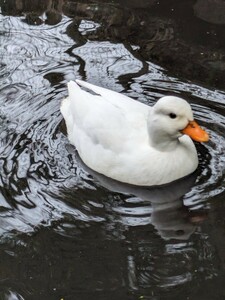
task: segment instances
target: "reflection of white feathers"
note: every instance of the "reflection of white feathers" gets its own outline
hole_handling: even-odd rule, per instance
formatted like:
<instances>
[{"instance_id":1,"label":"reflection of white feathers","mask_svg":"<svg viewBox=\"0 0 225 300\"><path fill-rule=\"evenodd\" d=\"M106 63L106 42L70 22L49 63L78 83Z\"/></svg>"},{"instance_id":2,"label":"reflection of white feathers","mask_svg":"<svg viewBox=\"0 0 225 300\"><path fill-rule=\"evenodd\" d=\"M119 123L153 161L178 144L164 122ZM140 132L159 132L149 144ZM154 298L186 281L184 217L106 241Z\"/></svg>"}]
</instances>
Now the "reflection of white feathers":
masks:
<instances>
[{"instance_id":1,"label":"reflection of white feathers","mask_svg":"<svg viewBox=\"0 0 225 300\"><path fill-rule=\"evenodd\" d=\"M98 172L114 179L136 185L157 185L164 184L185 176L191 173L197 168L198 162L197 153L193 143L189 137L181 135L180 130L184 128L193 117L190 105L182 99L175 97L165 97L159 100L153 108L118 93L89 84L82 81L68 83L69 95L62 103L61 110L66 122L70 142L75 145L81 158L89 167ZM79 85L94 91L95 95L81 89ZM176 120L172 120L168 115L172 112L178 116Z\"/></svg>"},{"instance_id":2,"label":"reflection of white feathers","mask_svg":"<svg viewBox=\"0 0 225 300\"><path fill-rule=\"evenodd\" d=\"M134 195L126 199L124 204L114 207L114 209L120 216L122 223L131 226L136 226L152 224L163 239L167 240L170 239L185 240L189 238L196 228L196 224L192 223L191 217L191 213L183 203L183 196L190 190L194 183L197 176L196 172L186 177L172 183L158 187L146 187L130 185L113 180L92 170L82 163L82 162L77 155L77 158L82 167L90 174L103 186L109 190L118 193L129 194ZM129 206L129 210L125 209L127 204ZM199 221L202 220L201 215L200 214ZM137 205L129 205L134 203Z\"/></svg>"}]
</instances>

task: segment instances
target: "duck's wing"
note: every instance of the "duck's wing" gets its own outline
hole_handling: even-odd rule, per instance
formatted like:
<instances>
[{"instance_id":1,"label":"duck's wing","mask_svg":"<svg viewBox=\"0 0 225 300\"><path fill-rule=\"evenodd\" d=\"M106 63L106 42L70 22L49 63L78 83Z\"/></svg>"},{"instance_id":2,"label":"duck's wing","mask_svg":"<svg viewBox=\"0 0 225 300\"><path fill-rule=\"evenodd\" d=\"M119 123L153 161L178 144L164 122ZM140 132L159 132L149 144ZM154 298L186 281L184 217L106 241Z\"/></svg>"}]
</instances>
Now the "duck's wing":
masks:
<instances>
[{"instance_id":1,"label":"duck's wing","mask_svg":"<svg viewBox=\"0 0 225 300\"><path fill-rule=\"evenodd\" d=\"M94 95L80 88L76 83L72 81L68 83L69 97L64 100L61 107L62 113L66 121L68 132L68 136L71 142L77 146L85 140L85 141L94 145L100 145L106 149L116 152L121 151L121 147L125 147L131 140L137 142L141 139L146 138L147 130L146 120L149 107L125 96L115 92L89 84L82 81L77 82L84 87L92 90L96 94Z\"/></svg>"},{"instance_id":2,"label":"duck's wing","mask_svg":"<svg viewBox=\"0 0 225 300\"><path fill-rule=\"evenodd\" d=\"M125 111L128 112L133 112L135 109L136 111L145 113L145 112L148 108L148 106L127 96L117 92L104 88L91 84L81 80L76 80L76 83L81 86L99 95L106 101L114 105L119 107Z\"/></svg>"}]
</instances>

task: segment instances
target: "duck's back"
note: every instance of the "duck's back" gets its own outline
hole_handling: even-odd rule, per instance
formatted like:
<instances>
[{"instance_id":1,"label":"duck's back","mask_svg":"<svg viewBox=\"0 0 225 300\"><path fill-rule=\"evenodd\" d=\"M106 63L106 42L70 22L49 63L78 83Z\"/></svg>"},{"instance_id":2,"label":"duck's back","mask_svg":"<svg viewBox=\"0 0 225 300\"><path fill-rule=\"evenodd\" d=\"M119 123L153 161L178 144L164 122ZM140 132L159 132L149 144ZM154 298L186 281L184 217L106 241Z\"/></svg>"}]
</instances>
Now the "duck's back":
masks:
<instances>
[{"instance_id":1,"label":"duck's back","mask_svg":"<svg viewBox=\"0 0 225 300\"><path fill-rule=\"evenodd\" d=\"M148 137L147 130L147 117L150 107L123 95L106 89L94 86L90 84L79 81L79 84L94 91L94 95L82 89L74 82L69 82L68 86L69 96L62 102L61 111L67 124L68 137L71 143L75 145L81 157L87 165L95 169L95 165L107 164L111 166L112 162L116 164L118 154L129 155L129 151L133 146L138 147L139 142L147 141Z\"/></svg>"}]
</instances>

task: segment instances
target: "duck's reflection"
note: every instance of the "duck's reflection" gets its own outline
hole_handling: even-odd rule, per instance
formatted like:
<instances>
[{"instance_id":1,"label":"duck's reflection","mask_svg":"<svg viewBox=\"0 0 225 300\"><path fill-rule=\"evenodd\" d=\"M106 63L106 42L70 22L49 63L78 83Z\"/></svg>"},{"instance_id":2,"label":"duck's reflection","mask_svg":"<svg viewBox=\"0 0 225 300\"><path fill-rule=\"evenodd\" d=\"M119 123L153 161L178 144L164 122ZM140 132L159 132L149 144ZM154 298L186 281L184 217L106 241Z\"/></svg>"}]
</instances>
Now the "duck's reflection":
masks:
<instances>
[{"instance_id":1,"label":"duck's reflection","mask_svg":"<svg viewBox=\"0 0 225 300\"><path fill-rule=\"evenodd\" d=\"M172 183L161 186L153 187L141 187L119 182L109 178L90 169L83 163L77 153L77 158L81 166L90 174L104 187L114 192L130 194L134 195L143 200L151 203L152 210L151 217L151 223L155 228L160 236L164 239L169 240L167 239L187 240L195 230L198 223L202 221L204 217L202 213L192 212L183 204L183 197L192 187L196 180L197 174L196 172L184 178Z\"/></svg>"},{"instance_id":2,"label":"duck's reflection","mask_svg":"<svg viewBox=\"0 0 225 300\"><path fill-rule=\"evenodd\" d=\"M151 221L155 228L162 238L167 239L176 239L187 240L195 230L196 224L192 222L192 219L190 215L190 212L186 206L185 207L182 200L183 199L179 198L170 203L166 203L165 205L161 204L157 204L153 203L152 206L153 209Z\"/></svg>"}]
</instances>

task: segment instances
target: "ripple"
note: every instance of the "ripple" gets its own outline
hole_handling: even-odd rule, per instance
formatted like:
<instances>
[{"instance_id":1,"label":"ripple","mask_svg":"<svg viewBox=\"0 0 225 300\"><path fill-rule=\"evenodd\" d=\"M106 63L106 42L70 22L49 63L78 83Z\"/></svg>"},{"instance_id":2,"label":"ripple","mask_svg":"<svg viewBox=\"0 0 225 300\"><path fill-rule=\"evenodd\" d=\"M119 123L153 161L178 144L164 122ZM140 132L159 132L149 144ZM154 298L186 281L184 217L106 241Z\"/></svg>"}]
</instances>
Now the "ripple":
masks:
<instances>
[{"instance_id":1,"label":"ripple","mask_svg":"<svg viewBox=\"0 0 225 300\"><path fill-rule=\"evenodd\" d=\"M225 128L224 124L225 118L225 107L224 103L225 97L224 92L214 91L192 84L183 82L174 78L170 78L162 79L161 70L157 70L161 79L157 81L157 72L148 80L144 80L145 96L150 99L150 103L155 102L152 99L152 90L157 91L153 95L158 98L164 95L160 91L172 92L175 95L182 97L190 102L192 106L196 120L203 126L206 128L210 135L210 141L203 145L197 145L200 160L199 173L196 183L191 192L186 195L184 200L186 204L191 205L199 204L204 205L211 198L224 193L225 188L223 183L224 179L225 160L223 154L225 150L225 143L223 133ZM143 80L144 75L141 79Z\"/></svg>"},{"instance_id":2,"label":"ripple","mask_svg":"<svg viewBox=\"0 0 225 300\"><path fill-rule=\"evenodd\" d=\"M24 18L0 17L4 23L1 47L4 53L0 68L1 91L0 98L0 212L1 219L0 234L0 246L6 241L23 244L22 254L8 250L7 255L19 255L18 261L24 261L24 256L32 257L32 262L39 264L46 270L46 261L51 258L47 265L51 276L56 257L61 257L66 242L68 243L66 272L70 272L72 251L70 247L75 250L74 259L78 266L87 264L88 275L94 261L103 266L98 273L105 274L105 262L111 261L114 242L120 259L117 263L113 282L109 284L111 290L115 289L118 282L118 269L121 274L121 288L127 285L132 294L143 295L169 295L183 288L185 296L194 281L216 277L220 269L216 264L217 256L209 238L209 234L202 224L207 218L207 211L217 197L224 195L225 146L224 135L225 120L224 91L214 91L167 75L164 69L154 64L144 61L135 54L135 47L103 41L87 41L79 36L95 30L102 25L91 21L83 21L79 26L71 26L75 32L73 40L67 35L68 27L75 22L64 16L57 26L42 24L38 26L30 26L24 22ZM172 94L180 96L188 100L192 105L196 119L210 132L210 142L203 145L197 144L200 163L198 170L195 174L165 188L147 189L132 187L107 180L85 168L79 160L75 151L62 131L63 124L59 109L61 101L67 94L66 82L77 77L119 91L151 106L161 96ZM51 242L43 252L38 253L38 244L43 245L43 236ZM9 288L4 297L20 298L18 291ZM103 288L105 280L101 275L100 280L91 284ZM25 246L33 244L33 251ZM27 285L27 279L23 271L24 281ZM101 256L103 264L98 263ZM34 252L38 259L33 259ZM40 260L42 256L47 260ZM70 277L72 273L66 273Z\"/></svg>"},{"instance_id":3,"label":"ripple","mask_svg":"<svg viewBox=\"0 0 225 300\"><path fill-rule=\"evenodd\" d=\"M51 73L55 69L57 73L63 68L65 69L68 62L72 62L75 60L70 55L66 54L66 50L74 43L67 35L62 34L68 25L68 18L65 17L60 24L60 26L56 26L50 27L44 24L39 27L33 26L33 27L21 22L22 18L4 17L0 16L1 19L3 19L4 29L7 34L2 37L1 50L3 57L3 64L7 66L7 72L8 76L5 80L5 84L15 83L16 82L20 83L23 77L23 83L25 83L32 87L39 89L43 88L43 75L48 73L51 69ZM47 85L45 81L44 86Z\"/></svg>"},{"instance_id":4,"label":"ripple","mask_svg":"<svg viewBox=\"0 0 225 300\"><path fill-rule=\"evenodd\" d=\"M131 196L125 200L119 193L120 204L114 205L115 197L110 202L108 194L104 196L112 205L111 209L106 205L97 209L92 206L82 204L79 208L73 205L74 214L68 207L69 200L68 195L60 195L64 189L77 185L75 192L79 194L83 190L100 190L94 180L88 176L76 162L75 152L68 151L65 146L67 141L64 135L58 131L58 125L61 119L59 111L59 104L61 100L67 93L57 80L64 82L70 77L72 61L76 64L82 59L85 63L85 76L89 81L104 80L104 85L117 90L122 88L115 80L126 73L136 74L136 79L131 81L126 93L131 96L143 102L153 104L156 99L168 93L177 94L191 101L196 118L209 130L211 137L210 142L206 145L199 147L200 163L200 172L195 185L190 192L185 195L184 200L188 206L195 206L218 194L223 193L224 188L221 184L224 178L223 170L225 161L222 155L225 146L223 136L225 111L223 106L224 94L219 91L213 91L166 76L163 69L149 62L147 71L143 68L144 62L138 59L121 44L115 44L108 42L88 42L83 45L77 45L69 55L66 51L75 43L65 34L69 19L63 18L59 25L50 27L45 24L38 26L30 26L23 22L21 18L5 18L4 29L9 34L5 35L4 49L7 53L4 57L4 73L8 72L9 76L1 93L1 113L3 126L1 133L1 166L4 171L1 177L2 187L8 186L11 191L14 200L7 198L9 203L13 201L21 206L37 210L37 204L34 197L40 197L43 207L40 211L47 211L47 216L52 215L52 208L57 218L66 212L75 218L87 221L93 219L104 221L105 210L109 209L108 218L116 224L123 224L124 231L128 226L148 225L153 222L164 237L169 236L157 224L152 216L152 208L150 204ZM94 30L101 25L83 21L78 29L85 35L87 30ZM55 209L56 202L54 198L56 193L61 200L61 204ZM63 74L57 77L53 89L48 80L54 81L56 74ZM139 74L140 70L145 70L145 74ZM34 220L34 224L38 224L38 220ZM46 216L40 222L45 222Z\"/></svg>"},{"instance_id":5,"label":"ripple","mask_svg":"<svg viewBox=\"0 0 225 300\"><path fill-rule=\"evenodd\" d=\"M89 20L90 21L86 20L82 20L80 24L78 30L82 33L80 34L85 35L90 32L94 31L101 26L97 23Z\"/></svg>"},{"instance_id":6,"label":"ripple","mask_svg":"<svg viewBox=\"0 0 225 300\"><path fill-rule=\"evenodd\" d=\"M115 81L122 75L127 74L131 72L135 74L139 72L143 68L143 63L135 58L125 47L123 44L115 44L108 42L104 41L102 42L88 42L84 45L82 47L78 47L73 50L73 54L82 59L85 63L84 75L87 80L91 77L98 82L98 85L102 85L109 88L108 84L112 85L114 81L115 89L119 89ZM108 80L104 80L107 78L104 76L107 76Z\"/></svg>"},{"instance_id":7,"label":"ripple","mask_svg":"<svg viewBox=\"0 0 225 300\"><path fill-rule=\"evenodd\" d=\"M87 204L84 210L83 204L77 208L78 203L73 207L74 213L68 207L68 195L63 195L62 190L77 186L71 193L80 193L84 190L99 190L98 183L94 180L78 165L74 150L70 151L66 148L67 139L59 130L59 124L61 120L59 109L60 100L68 93L58 80L65 82L70 76L71 70L70 63L73 59L76 64L81 59L85 61L86 79L92 81L104 79L104 85L117 90L122 88L115 80L122 75L128 73L136 74L136 79L130 82L126 94L151 105L160 97L168 93L172 93L184 97L191 102L197 120L206 127L211 136L210 143L198 147L200 162L200 166L197 180L190 192L185 194L184 201L187 206L198 209L209 199L224 192L223 182L225 161L222 154L225 147L223 136L225 109L223 104L224 98L224 93L217 91L211 91L201 87L166 76L162 68L150 63L147 72L141 75L139 73L143 68L143 62L135 57L121 44L113 44L109 42L89 42L74 49L71 56L64 51L71 46L71 39L58 39L59 33L66 32L67 19L63 19L60 25L47 30L47 25L41 25L43 30L36 37L37 27L31 27L15 18L9 18L5 24L5 30L9 30L10 34L6 37L5 47L8 51L5 57L5 65L14 67L8 69L11 79L5 84L0 97L2 125L1 138L1 164L3 171L1 178L2 187L8 186L17 204L37 210L37 204L34 198L39 196L43 205L43 216L41 223L45 222L52 213L51 208L55 213L56 219L68 211L75 219L105 221L104 212L108 209L108 218L114 223L113 227L122 224L125 231L128 226L145 226L153 223L164 238L171 236L175 237L174 232L167 233L159 227L152 216L152 205L136 197L129 197L125 200L121 194L117 195L120 204L114 205L115 198L110 199L106 192L105 198L111 203L112 207L105 205L97 210ZM61 203L55 210L56 202L54 198L60 199ZM53 81L56 77L54 88L49 84L49 80ZM14 52L18 53L17 58L11 61ZM31 46L30 40L34 36L36 40ZM13 200L7 196L7 200L10 204ZM190 225L191 234L195 226ZM15 34L21 33L20 39ZM59 48L63 40L63 48ZM34 224L38 224L38 220L34 220ZM57 77L53 74L63 74ZM97 207L99 202L94 201ZM94 30L92 25L89 30ZM52 56L54 58L49 65Z\"/></svg>"}]
</instances>

